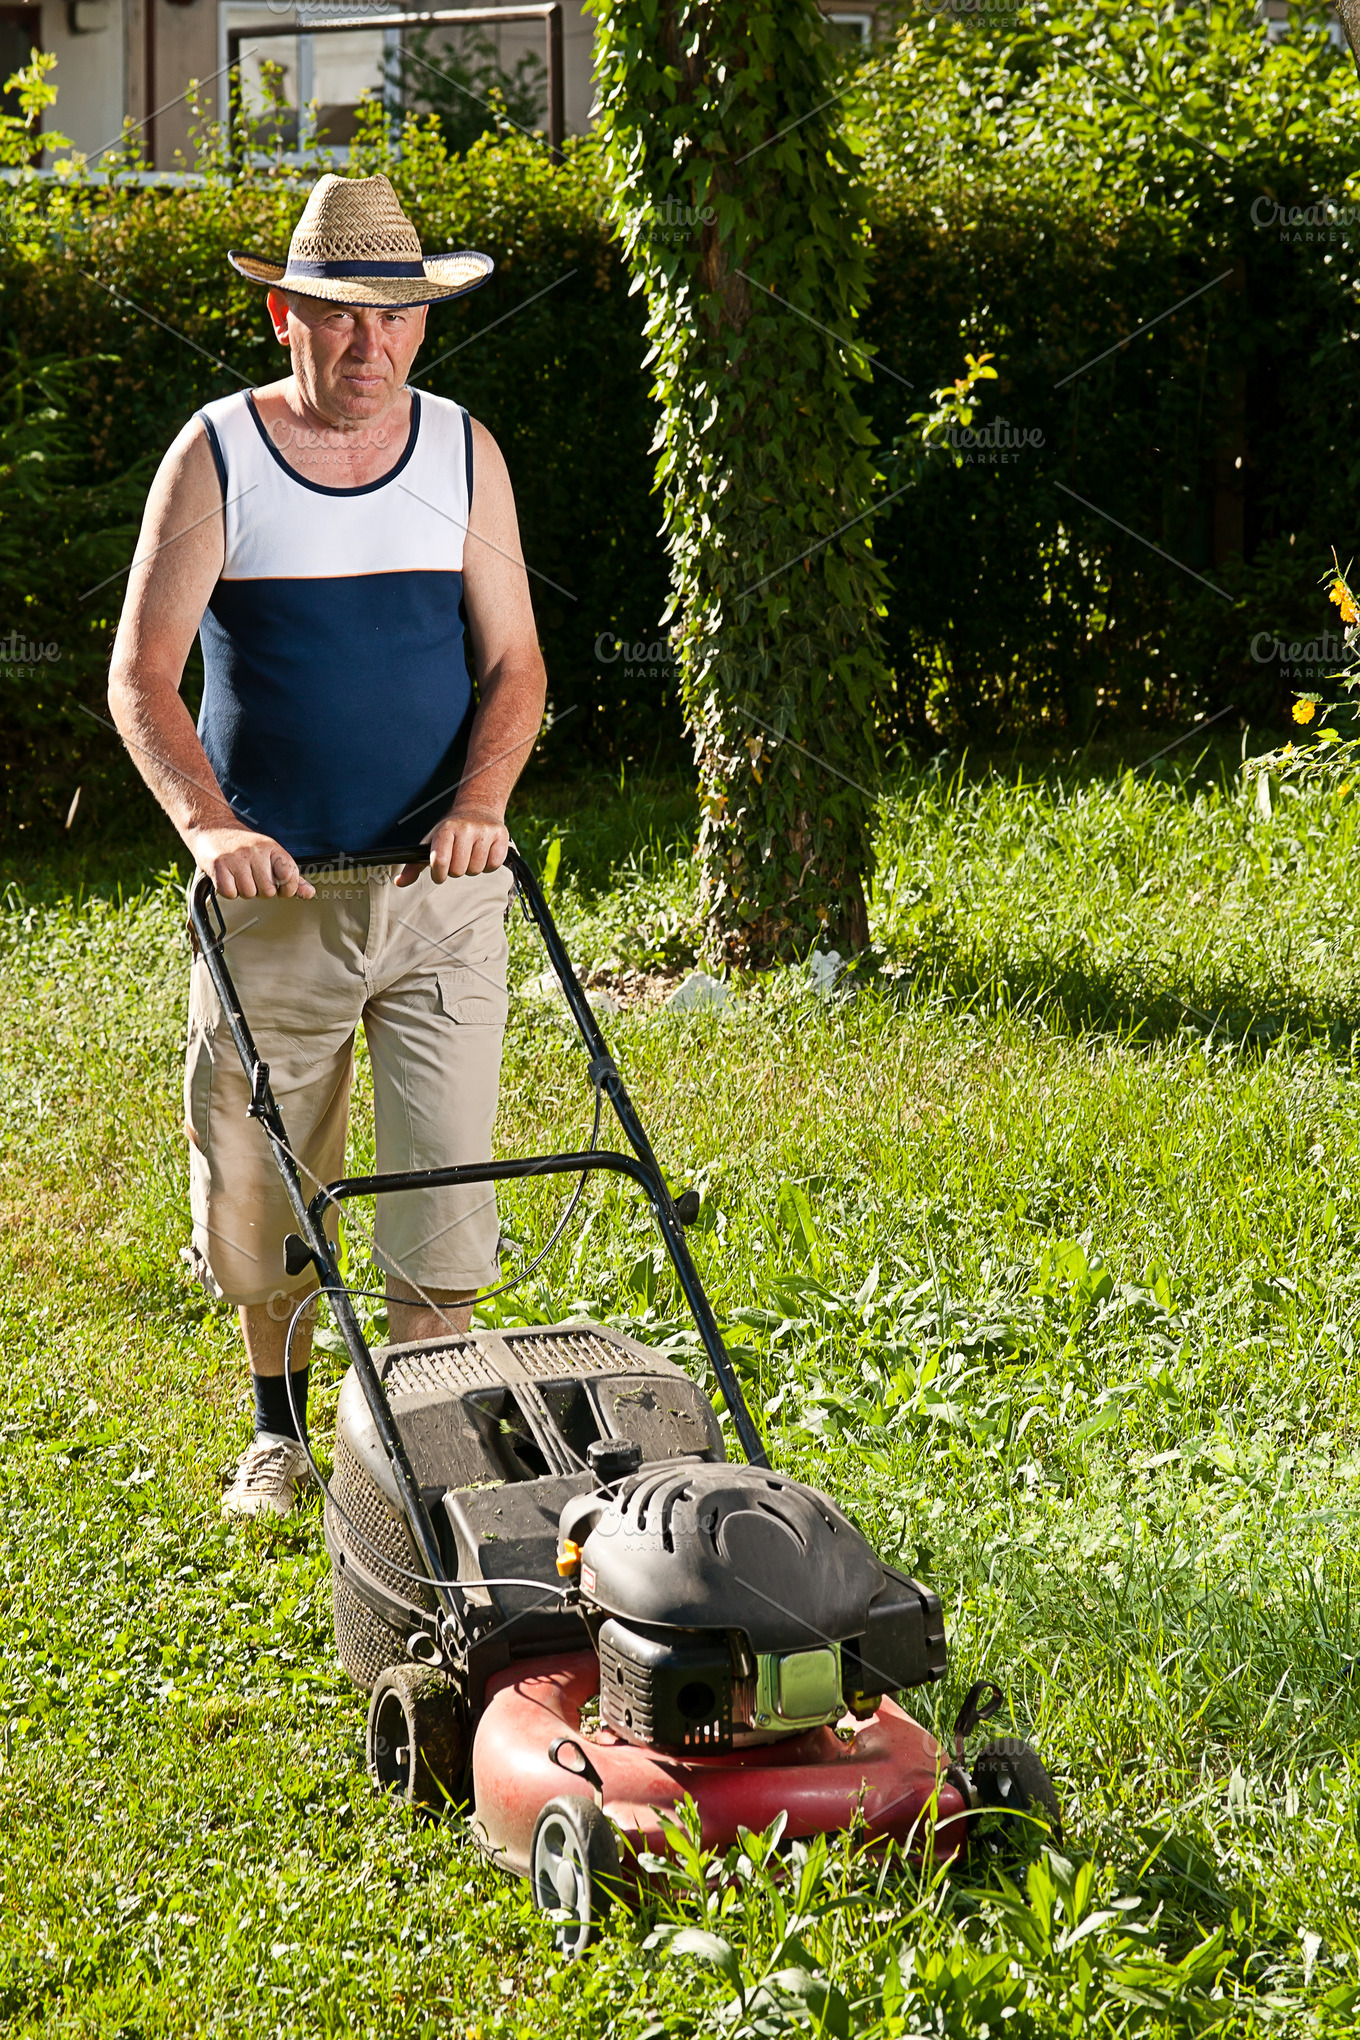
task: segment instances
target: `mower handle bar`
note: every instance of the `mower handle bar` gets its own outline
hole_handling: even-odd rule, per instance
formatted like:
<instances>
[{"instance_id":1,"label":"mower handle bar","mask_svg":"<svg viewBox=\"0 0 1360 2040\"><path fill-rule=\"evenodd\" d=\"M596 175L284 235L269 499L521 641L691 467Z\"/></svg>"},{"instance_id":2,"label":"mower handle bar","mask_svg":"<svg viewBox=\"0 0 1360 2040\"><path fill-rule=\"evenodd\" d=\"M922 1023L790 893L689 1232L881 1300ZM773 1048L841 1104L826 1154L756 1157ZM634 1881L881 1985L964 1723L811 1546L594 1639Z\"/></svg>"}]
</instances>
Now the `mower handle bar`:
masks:
<instances>
[{"instance_id":1,"label":"mower handle bar","mask_svg":"<svg viewBox=\"0 0 1360 2040\"><path fill-rule=\"evenodd\" d=\"M505 858L528 917L536 924L590 1060L590 1079L608 1099L633 1155L597 1149L444 1168L339 1179L308 1200L269 1079L269 1066L260 1057L223 954L227 933L211 878L200 873L190 896L190 923L196 946L206 965L251 1090L249 1115L261 1121L300 1230L288 1272L298 1274L310 1261L327 1296L397 1482L412 1536L432 1584L443 1581L443 1563L434 1526L324 1226L326 1206L355 1197L602 1169L627 1176L644 1190L748 1462L763 1467L769 1463L684 1235L682 1221L650 1143L571 962L536 876L513 845ZM355 871L427 860L428 843L300 859L301 872ZM433 1584L438 1602L461 1636L462 1626L454 1597L441 1584Z\"/></svg>"}]
</instances>

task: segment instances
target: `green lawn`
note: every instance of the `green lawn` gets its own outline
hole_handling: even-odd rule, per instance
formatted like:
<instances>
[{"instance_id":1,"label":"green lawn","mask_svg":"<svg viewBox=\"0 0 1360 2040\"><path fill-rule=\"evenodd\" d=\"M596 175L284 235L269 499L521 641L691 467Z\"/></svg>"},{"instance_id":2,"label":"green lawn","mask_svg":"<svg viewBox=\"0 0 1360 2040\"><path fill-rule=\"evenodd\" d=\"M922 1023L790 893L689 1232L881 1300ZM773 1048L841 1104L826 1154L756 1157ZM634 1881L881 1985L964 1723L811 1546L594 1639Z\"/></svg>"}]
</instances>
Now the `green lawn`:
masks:
<instances>
[{"instance_id":1,"label":"green lawn","mask_svg":"<svg viewBox=\"0 0 1360 2040\"><path fill-rule=\"evenodd\" d=\"M1277 794L1273 815L1224 783L1111 775L1077 783L919 780L884 805L874 923L884 967L853 999L821 1005L787 972L746 987L728 1011L677 1020L624 1011L607 1028L671 1178L705 1193L696 1251L777 1460L837 1494L887 1555L934 1581L949 1612L952 1678L918 1705L942 1729L974 1676L993 1675L1010 1694L1009 1726L1045 1751L1069 1813L1066 1857L1038 1853L1007 1884L920 1879L842 1848L804 1852L790 1877L693 1863L656 1910L619 1921L588 1963L565 1967L519 1888L485 1867L456 1822L426 1828L372 1797L362 1772L363 1704L333 1665L326 1563L315 1509L276 1533L222 1527L217 1482L245 1436L246 1390L233 1324L187 1285L179 1060L184 1011L183 907L163 852L68 855L11 888L1 926L5 1373L0 1688L0 2021L8 2032L97 2035L854 2033L1352 2032L1360 2015L1360 1441L1353 1370L1360 1271L1356 806L1349 797ZM562 846L555 898L579 962L656 968L683 960L696 929L688 802L668 788L532 794L517 822L526 849ZM513 1308L529 1319L587 1309L688 1355L694 1352L645 1220L624 1189L593 1188L584 1222ZM588 1122L581 1055L549 1010L513 1002L500 1133L503 1149L574 1142ZM505 1199L505 1230L527 1247L546 1234L557 1192L540 1186ZM324 1355L313 1411L325 1439L341 1364ZM522 982L544 966L520 928L511 967Z\"/></svg>"}]
</instances>

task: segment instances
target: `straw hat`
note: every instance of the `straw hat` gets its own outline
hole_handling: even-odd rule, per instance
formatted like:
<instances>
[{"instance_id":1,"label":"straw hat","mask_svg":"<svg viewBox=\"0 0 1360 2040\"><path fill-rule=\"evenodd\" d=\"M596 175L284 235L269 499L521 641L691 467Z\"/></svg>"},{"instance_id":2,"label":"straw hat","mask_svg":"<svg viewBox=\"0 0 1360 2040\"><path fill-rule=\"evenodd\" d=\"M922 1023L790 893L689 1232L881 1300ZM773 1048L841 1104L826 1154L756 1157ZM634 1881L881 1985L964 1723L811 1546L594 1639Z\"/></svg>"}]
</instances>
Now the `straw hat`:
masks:
<instances>
[{"instance_id":1,"label":"straw hat","mask_svg":"<svg viewBox=\"0 0 1360 2040\"><path fill-rule=\"evenodd\" d=\"M310 298L363 307L416 306L458 297L482 284L495 268L491 257L470 250L423 258L417 231L405 215L391 183L382 175L350 179L327 173L314 186L292 237L286 264L230 249L229 262L248 280Z\"/></svg>"}]
</instances>

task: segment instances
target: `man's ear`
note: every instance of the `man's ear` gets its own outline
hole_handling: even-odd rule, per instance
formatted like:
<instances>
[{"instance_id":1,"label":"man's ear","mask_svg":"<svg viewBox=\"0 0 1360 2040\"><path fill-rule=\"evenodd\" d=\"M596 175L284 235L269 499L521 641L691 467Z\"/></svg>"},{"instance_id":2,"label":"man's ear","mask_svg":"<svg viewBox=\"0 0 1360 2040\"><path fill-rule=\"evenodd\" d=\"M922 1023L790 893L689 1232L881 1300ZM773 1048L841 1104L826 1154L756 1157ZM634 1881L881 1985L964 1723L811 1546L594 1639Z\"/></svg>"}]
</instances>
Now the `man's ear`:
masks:
<instances>
[{"instance_id":1,"label":"man's ear","mask_svg":"<svg viewBox=\"0 0 1360 2040\"><path fill-rule=\"evenodd\" d=\"M267 295L267 306L278 342L287 348L291 345L288 327L289 309L288 299L281 293L271 289Z\"/></svg>"}]
</instances>

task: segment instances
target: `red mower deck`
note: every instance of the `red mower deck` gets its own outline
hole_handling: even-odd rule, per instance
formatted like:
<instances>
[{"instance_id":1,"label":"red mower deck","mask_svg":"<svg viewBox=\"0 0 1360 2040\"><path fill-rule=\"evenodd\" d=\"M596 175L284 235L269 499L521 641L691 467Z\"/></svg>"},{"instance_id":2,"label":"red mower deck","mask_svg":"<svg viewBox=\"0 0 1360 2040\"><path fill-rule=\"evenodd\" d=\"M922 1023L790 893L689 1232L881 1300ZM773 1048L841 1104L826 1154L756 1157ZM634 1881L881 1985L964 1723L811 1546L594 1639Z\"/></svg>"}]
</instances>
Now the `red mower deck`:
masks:
<instances>
[{"instance_id":1,"label":"red mower deck","mask_svg":"<svg viewBox=\"0 0 1360 2040\"><path fill-rule=\"evenodd\" d=\"M588 1650L568 1658L530 1663L492 1679L473 1745L472 1770L477 1822L485 1845L503 1867L527 1877L535 1825L545 1802L559 1796L595 1797L589 1786L550 1754L567 1736L583 1750L601 1779L597 1804L634 1847L662 1853L667 1845L655 1818L689 1796L700 1813L702 1847L722 1849L736 1840L739 1825L760 1832L785 1813L788 1840L847 1830L861 1814L868 1840L889 1838L920 1849L928 1836L936 1863L950 1862L964 1843L967 1803L961 1790L944 1776L950 1760L933 1736L888 1698L866 1722L846 1716L838 1732L827 1726L785 1741L708 1757L686 1757L625 1743L606 1727L581 1731L581 1711L599 1692L599 1660ZM933 1821L926 1815L938 1794Z\"/></svg>"}]
</instances>

